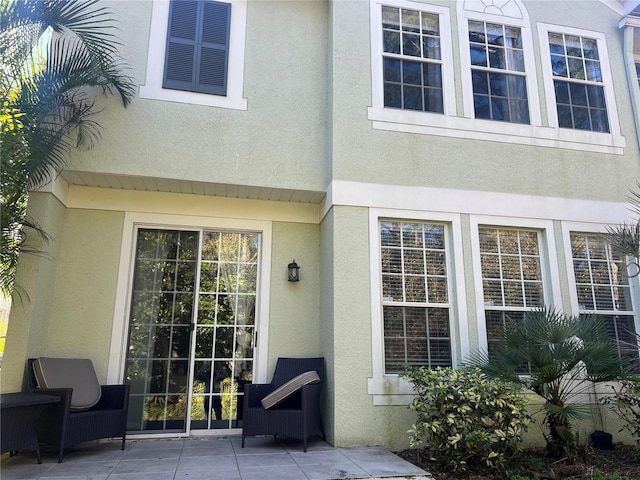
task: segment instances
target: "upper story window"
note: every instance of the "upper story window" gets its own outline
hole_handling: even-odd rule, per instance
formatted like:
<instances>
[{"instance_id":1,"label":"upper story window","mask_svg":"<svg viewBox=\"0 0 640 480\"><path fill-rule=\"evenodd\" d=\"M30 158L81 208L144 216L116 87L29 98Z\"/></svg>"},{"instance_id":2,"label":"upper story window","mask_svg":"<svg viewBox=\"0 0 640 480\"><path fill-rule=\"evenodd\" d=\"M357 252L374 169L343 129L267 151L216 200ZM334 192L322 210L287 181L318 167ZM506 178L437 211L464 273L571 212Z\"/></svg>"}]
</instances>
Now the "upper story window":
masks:
<instances>
[{"instance_id":1,"label":"upper story window","mask_svg":"<svg viewBox=\"0 0 640 480\"><path fill-rule=\"evenodd\" d=\"M247 110L247 101L243 96L247 0L229 0L223 3L210 0L153 0L149 45L145 84L140 86L140 97L144 98L242 110Z\"/></svg>"},{"instance_id":2,"label":"upper story window","mask_svg":"<svg viewBox=\"0 0 640 480\"><path fill-rule=\"evenodd\" d=\"M550 127L557 128L559 135L596 146L605 145L608 141L613 146L612 153L620 153L626 142L621 134L605 33L541 23L538 23L538 29L542 67Z\"/></svg>"},{"instance_id":3,"label":"upper story window","mask_svg":"<svg viewBox=\"0 0 640 480\"><path fill-rule=\"evenodd\" d=\"M437 14L392 6L382 6L383 69L384 91L384 107L443 113L442 61L439 18Z\"/></svg>"},{"instance_id":4,"label":"upper story window","mask_svg":"<svg viewBox=\"0 0 640 480\"><path fill-rule=\"evenodd\" d=\"M172 0L170 4L166 56L163 87L182 90L226 96L231 10L231 4L207 0Z\"/></svg>"},{"instance_id":5,"label":"upper story window","mask_svg":"<svg viewBox=\"0 0 640 480\"><path fill-rule=\"evenodd\" d=\"M637 63L636 61L635 65L636 73L638 81L639 87L640 85L640 63Z\"/></svg>"},{"instance_id":6,"label":"upper story window","mask_svg":"<svg viewBox=\"0 0 640 480\"><path fill-rule=\"evenodd\" d=\"M525 124L529 124L529 116L523 47L521 29L517 27L471 20L468 24L469 30L469 44L471 64L474 109L476 118L495 120Z\"/></svg>"},{"instance_id":7,"label":"upper story window","mask_svg":"<svg viewBox=\"0 0 640 480\"><path fill-rule=\"evenodd\" d=\"M548 35L557 111L559 127L609 133L609 127L603 81L602 70L597 42L595 39L577 35L571 35L549 31Z\"/></svg>"},{"instance_id":8,"label":"upper story window","mask_svg":"<svg viewBox=\"0 0 640 480\"><path fill-rule=\"evenodd\" d=\"M434 367L452 365L449 291L447 262L446 225L409 221L380 221L380 249L382 288L382 307L384 342L385 373L400 373L406 364Z\"/></svg>"}]
</instances>

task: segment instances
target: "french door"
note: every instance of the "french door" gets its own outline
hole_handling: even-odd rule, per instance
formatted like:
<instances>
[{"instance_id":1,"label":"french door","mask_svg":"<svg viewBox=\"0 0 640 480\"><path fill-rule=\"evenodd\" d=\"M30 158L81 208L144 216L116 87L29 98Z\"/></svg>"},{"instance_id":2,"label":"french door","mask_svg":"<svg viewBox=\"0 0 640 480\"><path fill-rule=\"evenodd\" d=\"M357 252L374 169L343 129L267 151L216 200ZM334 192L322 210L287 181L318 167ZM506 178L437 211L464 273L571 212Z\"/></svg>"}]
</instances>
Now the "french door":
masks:
<instances>
[{"instance_id":1,"label":"french door","mask_svg":"<svg viewBox=\"0 0 640 480\"><path fill-rule=\"evenodd\" d=\"M125 380L131 387L128 430L135 432L185 432L190 430L239 428L242 424L242 393L244 384L252 382L254 358L256 295L261 234L250 232L137 228L135 258L131 296Z\"/></svg>"}]
</instances>

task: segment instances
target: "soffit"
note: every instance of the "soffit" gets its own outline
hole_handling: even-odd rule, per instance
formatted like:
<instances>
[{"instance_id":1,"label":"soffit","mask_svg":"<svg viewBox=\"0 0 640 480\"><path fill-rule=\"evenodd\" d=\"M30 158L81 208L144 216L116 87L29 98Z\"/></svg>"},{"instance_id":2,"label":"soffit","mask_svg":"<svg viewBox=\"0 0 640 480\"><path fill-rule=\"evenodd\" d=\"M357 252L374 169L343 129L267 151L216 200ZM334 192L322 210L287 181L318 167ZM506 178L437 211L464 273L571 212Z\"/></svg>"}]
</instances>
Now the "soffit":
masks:
<instances>
[{"instance_id":1,"label":"soffit","mask_svg":"<svg viewBox=\"0 0 640 480\"><path fill-rule=\"evenodd\" d=\"M137 176L135 177L103 174L68 170L64 170L60 175L68 185L130 190L178 193L271 201L280 201L300 203L320 204L327 194L322 191L314 191L274 188L226 184Z\"/></svg>"}]
</instances>

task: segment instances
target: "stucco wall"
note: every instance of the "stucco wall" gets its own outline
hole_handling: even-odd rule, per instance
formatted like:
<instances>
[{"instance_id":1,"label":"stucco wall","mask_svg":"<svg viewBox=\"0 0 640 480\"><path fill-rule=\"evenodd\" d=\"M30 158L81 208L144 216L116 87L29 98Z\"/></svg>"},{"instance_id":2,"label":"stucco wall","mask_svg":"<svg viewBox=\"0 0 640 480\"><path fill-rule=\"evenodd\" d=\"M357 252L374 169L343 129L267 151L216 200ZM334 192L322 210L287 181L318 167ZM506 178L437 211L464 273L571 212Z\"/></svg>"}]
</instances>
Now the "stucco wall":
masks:
<instances>
[{"instance_id":1,"label":"stucco wall","mask_svg":"<svg viewBox=\"0 0 640 480\"><path fill-rule=\"evenodd\" d=\"M247 111L137 98L124 110L114 97L106 101L98 120L105 129L100 144L88 154L74 151L68 168L72 170L236 184L324 191L328 182L326 171L327 15L327 1L300 2L251 2L247 8L244 96L248 103ZM144 85L152 8L151 0L131 2L111 2L119 18L124 51L137 85Z\"/></svg>"},{"instance_id":2,"label":"stucco wall","mask_svg":"<svg viewBox=\"0 0 640 480\"><path fill-rule=\"evenodd\" d=\"M46 350L38 354L43 356L91 358L100 382L106 383L116 291L124 214L120 212L70 209L66 211L64 227L60 239L60 249L56 260L57 266L53 301L46 333Z\"/></svg>"},{"instance_id":3,"label":"stucco wall","mask_svg":"<svg viewBox=\"0 0 640 480\"><path fill-rule=\"evenodd\" d=\"M21 391L26 385L25 367L27 358L41 355L47 348L46 333L54 298L53 286L55 285L57 263L55 259L59 248L64 222L65 208L52 194L39 192L29 194L28 213L43 229L49 236L49 240L43 243L40 237L32 232L27 232L27 245L45 254L40 255L21 255L16 280L16 291L11 309L2 366L2 379L0 387L2 392L12 392Z\"/></svg>"},{"instance_id":4,"label":"stucco wall","mask_svg":"<svg viewBox=\"0 0 640 480\"><path fill-rule=\"evenodd\" d=\"M639 155L623 59L622 33L617 27L619 17L614 11L598 2L558 1L550 9L547 2L523 2L530 15L536 62L540 105L544 114L546 107L538 40L537 24L541 22L605 32L611 67L622 135L626 137L625 155L612 155L558 148L553 148L372 129L372 122L367 119L366 107L372 104L369 1L341 1L332 3L334 25L332 29L333 56L333 165L334 179L383 184L438 187L468 190L483 190L559 197L624 201L626 194L640 176ZM455 91L458 102L457 116L461 116L460 38L454 30L453 47L456 86ZM434 4L448 7L454 27L458 25L455 1L429 1Z\"/></svg>"},{"instance_id":5,"label":"stucco wall","mask_svg":"<svg viewBox=\"0 0 640 480\"><path fill-rule=\"evenodd\" d=\"M277 358L281 356L304 357L321 356L319 307L320 289L319 226L315 224L300 224L276 222L273 226L273 237L270 314L269 331L263 333L269 335L269 379L271 377ZM300 282L287 282L287 265L294 260L300 267Z\"/></svg>"}]
</instances>

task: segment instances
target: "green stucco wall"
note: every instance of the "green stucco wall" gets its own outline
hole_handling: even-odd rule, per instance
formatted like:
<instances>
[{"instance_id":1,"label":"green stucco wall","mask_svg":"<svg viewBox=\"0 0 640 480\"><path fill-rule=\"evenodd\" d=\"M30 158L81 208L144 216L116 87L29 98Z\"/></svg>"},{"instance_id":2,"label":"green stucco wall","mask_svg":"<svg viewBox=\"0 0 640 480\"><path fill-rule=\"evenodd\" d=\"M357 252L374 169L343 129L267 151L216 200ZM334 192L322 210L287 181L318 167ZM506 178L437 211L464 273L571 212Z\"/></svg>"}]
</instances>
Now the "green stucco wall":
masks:
<instances>
[{"instance_id":1,"label":"green stucco wall","mask_svg":"<svg viewBox=\"0 0 640 480\"><path fill-rule=\"evenodd\" d=\"M57 264L55 260L59 247L64 223L65 207L50 193L34 192L29 195L28 213L50 237L48 241L43 243L38 235L28 231L26 245L41 251L43 255L21 254L16 280L16 291L11 309L1 373L1 392L12 392L21 391L26 385L25 369L27 358L41 355L47 348L46 333L48 326L50 311L54 301L53 285L55 285Z\"/></svg>"},{"instance_id":2,"label":"green stucco wall","mask_svg":"<svg viewBox=\"0 0 640 480\"><path fill-rule=\"evenodd\" d=\"M553 9L544 1L523 2L529 14L536 56L539 101L544 117L546 105L538 43L537 22L546 23L597 31L610 26L606 34L621 130L627 145L624 156L508 143L379 130L372 129L371 121L367 119L366 107L371 105L371 49L369 1L332 1L333 94L332 127L333 143L333 179L372 183L515 193L566 198L625 201L625 196L640 177L640 158L623 59L622 30L616 28L620 18L613 10L598 2L568 1L553 1ZM454 31L453 48L458 116L462 116L460 69L460 37ZM426 3L448 7L455 29L458 22L455 1L430 1Z\"/></svg>"},{"instance_id":3,"label":"green stucco wall","mask_svg":"<svg viewBox=\"0 0 640 480\"><path fill-rule=\"evenodd\" d=\"M271 377L277 358L281 356L303 357L321 356L320 337L320 320L319 316L320 288L319 225L276 222L273 226L272 272L271 270L269 331L264 333L269 335L269 368L268 379ZM287 282L287 265L294 260L300 267L300 282Z\"/></svg>"},{"instance_id":4,"label":"green stucco wall","mask_svg":"<svg viewBox=\"0 0 640 480\"><path fill-rule=\"evenodd\" d=\"M36 193L30 195L29 210L38 218L44 218L42 224L53 239L49 244L48 255L43 257L22 256L20 269L21 279L31 275L29 298L15 304L10 317L6 352L2 372L3 391L20 391L26 358L41 356L91 358L100 382L105 382L108 367L122 229L123 213L115 212L65 209L52 194Z\"/></svg>"},{"instance_id":5,"label":"green stucco wall","mask_svg":"<svg viewBox=\"0 0 640 480\"><path fill-rule=\"evenodd\" d=\"M110 349L122 235L124 213L119 212L70 209L66 212L64 229L60 238L60 249L56 260L57 268L54 295L46 336L46 351L38 354L44 356L70 356L92 359L99 380L105 383Z\"/></svg>"}]
</instances>

